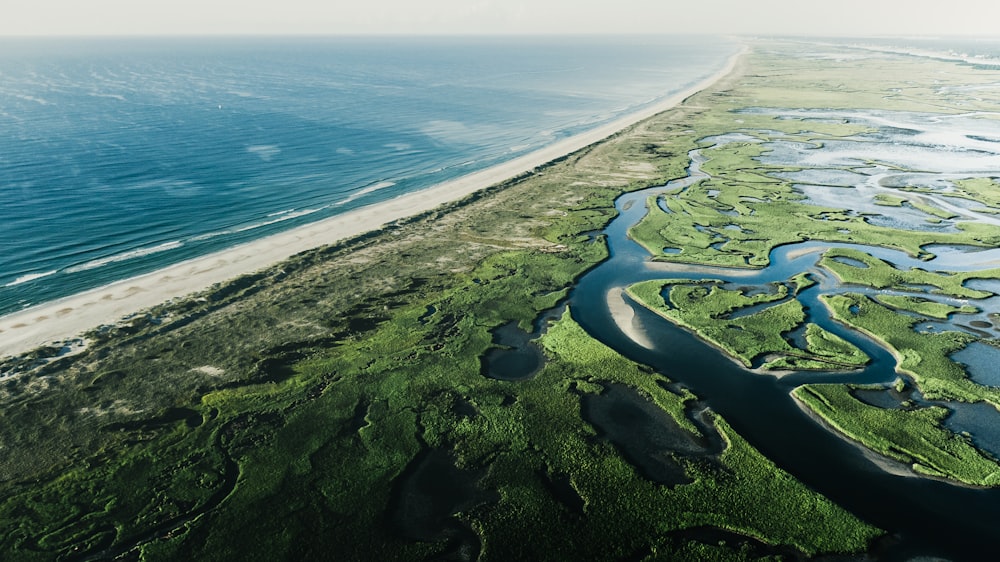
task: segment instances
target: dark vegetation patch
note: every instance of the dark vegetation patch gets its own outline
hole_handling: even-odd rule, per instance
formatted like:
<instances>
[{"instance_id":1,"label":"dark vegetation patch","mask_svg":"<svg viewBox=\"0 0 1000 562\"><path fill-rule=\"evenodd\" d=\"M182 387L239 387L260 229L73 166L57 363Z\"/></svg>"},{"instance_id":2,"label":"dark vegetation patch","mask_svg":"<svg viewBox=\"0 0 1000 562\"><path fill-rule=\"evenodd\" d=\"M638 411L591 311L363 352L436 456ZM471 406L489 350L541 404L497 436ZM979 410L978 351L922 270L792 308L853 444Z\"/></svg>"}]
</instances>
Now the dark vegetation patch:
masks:
<instances>
[{"instance_id":1,"label":"dark vegetation patch","mask_svg":"<svg viewBox=\"0 0 1000 562\"><path fill-rule=\"evenodd\" d=\"M738 552L744 560L772 559L801 561L814 559L796 549L768 544L756 538L740 534L736 532L709 526L695 528L672 532L668 534L669 543L679 550L692 550L696 552L706 553L718 548L724 552Z\"/></svg>"},{"instance_id":2,"label":"dark vegetation patch","mask_svg":"<svg viewBox=\"0 0 1000 562\"><path fill-rule=\"evenodd\" d=\"M585 515L586 502L579 494L573 485L570 476L566 474L550 474L546 469L538 472L550 493L572 513L579 516Z\"/></svg>"},{"instance_id":3,"label":"dark vegetation patch","mask_svg":"<svg viewBox=\"0 0 1000 562\"><path fill-rule=\"evenodd\" d=\"M413 460L395 483L387 511L390 525L408 539L426 542L446 541L446 552L457 554L460 560L477 560L481 547L479 538L468 525L455 516L480 504L496 501L496 495L480 488L478 484L483 475L483 470L464 470L456 467L452 455L447 451L434 449L424 451Z\"/></svg>"},{"instance_id":4,"label":"dark vegetation patch","mask_svg":"<svg viewBox=\"0 0 1000 562\"><path fill-rule=\"evenodd\" d=\"M135 421L119 422L109 424L102 428L106 431L132 431L155 430L181 422L189 429L197 427L202 424L203 418L200 412L187 408L168 408L159 415L154 417Z\"/></svg>"},{"instance_id":5,"label":"dark vegetation patch","mask_svg":"<svg viewBox=\"0 0 1000 562\"><path fill-rule=\"evenodd\" d=\"M607 385L602 393L585 395L581 401L583 418L597 428L600 435L615 445L629 461L647 478L655 482L672 486L689 483L691 479L686 475L682 458L703 457L721 452L720 443L711 444L704 436L694 434L678 425L674 418L625 385Z\"/></svg>"}]
</instances>

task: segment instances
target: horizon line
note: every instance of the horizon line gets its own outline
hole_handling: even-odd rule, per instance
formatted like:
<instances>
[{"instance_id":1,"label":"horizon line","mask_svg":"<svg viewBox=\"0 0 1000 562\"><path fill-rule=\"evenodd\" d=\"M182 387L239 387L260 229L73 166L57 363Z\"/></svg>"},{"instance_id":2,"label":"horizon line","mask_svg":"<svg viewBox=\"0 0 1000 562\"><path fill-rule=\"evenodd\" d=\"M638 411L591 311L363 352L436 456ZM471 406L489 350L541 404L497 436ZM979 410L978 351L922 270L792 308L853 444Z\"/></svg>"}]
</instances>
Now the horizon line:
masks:
<instances>
[{"instance_id":1,"label":"horizon line","mask_svg":"<svg viewBox=\"0 0 1000 562\"><path fill-rule=\"evenodd\" d=\"M405 38L479 37L483 38L522 37L665 37L678 36L727 37L745 39L757 39L808 38L817 39L850 38L945 39L959 38L1000 41L1000 35L989 35L970 33L936 33L932 34L906 33L845 33L841 34L821 33L748 33L674 30L669 32L586 31L582 32L550 31L444 32L354 32L346 31L330 32L230 31L139 33L120 32L104 33L0 33L0 39L46 39L159 38L334 38L342 37L359 38L367 37L378 38L400 37Z\"/></svg>"}]
</instances>

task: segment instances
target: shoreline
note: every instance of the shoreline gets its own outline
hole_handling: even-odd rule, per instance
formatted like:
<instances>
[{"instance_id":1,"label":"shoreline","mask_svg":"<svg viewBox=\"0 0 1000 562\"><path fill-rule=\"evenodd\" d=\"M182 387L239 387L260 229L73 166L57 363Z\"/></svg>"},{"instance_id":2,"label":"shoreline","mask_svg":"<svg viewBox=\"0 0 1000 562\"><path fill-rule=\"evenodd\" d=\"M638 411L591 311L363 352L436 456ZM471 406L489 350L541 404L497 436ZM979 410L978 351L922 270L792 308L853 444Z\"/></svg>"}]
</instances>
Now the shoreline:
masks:
<instances>
[{"instance_id":1,"label":"shoreline","mask_svg":"<svg viewBox=\"0 0 1000 562\"><path fill-rule=\"evenodd\" d=\"M834 435L860 452L865 459L886 473L905 478L919 478L936 479L933 477L917 473L908 465L896 459L883 455L869 448L862 443L850 437L835 427L828 421L810 407L790 390L789 395L795 404L802 412L816 423L826 428ZM955 480L939 479L948 483L956 484Z\"/></svg>"},{"instance_id":2,"label":"shoreline","mask_svg":"<svg viewBox=\"0 0 1000 562\"><path fill-rule=\"evenodd\" d=\"M38 305L0 317L0 357L16 356L44 346L64 346L66 341L79 338L87 331L120 321L124 317L176 298L181 298L207 289L213 285L275 265L299 253L379 229L391 222L429 211L520 175L606 139L633 125L680 105L688 98L710 87L733 71L739 60L750 50L746 44L730 57L720 69L698 82L664 98L649 106L588 131L559 141L547 147L498 165L421 190L253 241L80 293Z\"/></svg>"}]
</instances>

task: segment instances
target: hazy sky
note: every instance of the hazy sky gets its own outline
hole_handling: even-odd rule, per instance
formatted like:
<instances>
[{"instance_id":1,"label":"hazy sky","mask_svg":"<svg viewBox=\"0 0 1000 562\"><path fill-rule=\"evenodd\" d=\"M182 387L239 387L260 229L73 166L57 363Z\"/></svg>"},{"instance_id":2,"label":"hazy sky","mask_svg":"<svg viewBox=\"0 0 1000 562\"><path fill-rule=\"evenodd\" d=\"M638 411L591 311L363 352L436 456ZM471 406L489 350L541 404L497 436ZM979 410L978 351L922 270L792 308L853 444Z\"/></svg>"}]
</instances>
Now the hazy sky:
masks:
<instances>
[{"instance_id":1,"label":"hazy sky","mask_svg":"<svg viewBox=\"0 0 1000 562\"><path fill-rule=\"evenodd\" d=\"M372 33L445 34L462 33L713 33L835 35L1000 35L1000 2L985 0L597 0L463 0L0 0L0 35L207 34L343 34Z\"/></svg>"}]
</instances>

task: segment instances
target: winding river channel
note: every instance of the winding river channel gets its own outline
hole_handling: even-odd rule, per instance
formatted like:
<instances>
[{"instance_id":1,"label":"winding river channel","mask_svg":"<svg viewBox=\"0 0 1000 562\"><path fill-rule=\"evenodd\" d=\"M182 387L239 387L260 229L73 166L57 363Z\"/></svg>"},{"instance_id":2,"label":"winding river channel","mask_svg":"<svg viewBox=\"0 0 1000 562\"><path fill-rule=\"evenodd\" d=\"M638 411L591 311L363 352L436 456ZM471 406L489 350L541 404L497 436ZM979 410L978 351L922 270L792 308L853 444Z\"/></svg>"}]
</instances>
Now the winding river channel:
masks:
<instances>
[{"instance_id":1,"label":"winding river channel","mask_svg":"<svg viewBox=\"0 0 1000 562\"><path fill-rule=\"evenodd\" d=\"M622 195L615 203L619 214L604 231L611 257L581 278L568 301L576 320L594 337L633 360L651 366L691 390L728 421L730 425L780 467L869 522L889 531L895 538L878 545L872 555L883 560L904 560L916 556L941 556L952 559L976 559L995 548L996 525L1000 522L1000 489L976 489L939 480L914 476L906 467L865 450L823 425L800 408L790 393L795 387L808 382L840 382L890 384L896 379L894 356L873 340L834 321L818 297L841 292L876 293L860 287L840 287L834 278L816 265L819 258L827 248L856 248L894 264L898 268L918 267L934 269L935 261L918 261L901 252L875 247L813 241L777 247L770 255L770 266L762 270L731 269L653 262L646 250L628 237L628 230L646 214L646 202L652 195L684 188L707 176L699 168L704 159L697 150L692 152L689 176L662 186ZM635 303L622 293L625 287L647 279L717 279L740 286L755 286L784 281L801 272L810 272L818 283L798 294L811 321L858 346L873 360L861 371L845 373L797 373L777 376L748 371L696 336ZM1000 423L1000 414L988 406L945 403L953 412L948 425L954 431L967 431L978 444L991 439ZM955 269L976 267L962 249L942 249L939 265ZM975 330L964 325L986 315L963 315L960 321L932 322L921 328ZM890 403L889 392L874 392L865 401ZM997 310L995 298L975 302L986 310ZM920 294L942 302L958 302L952 298ZM979 252L990 259L994 252Z\"/></svg>"}]
</instances>

